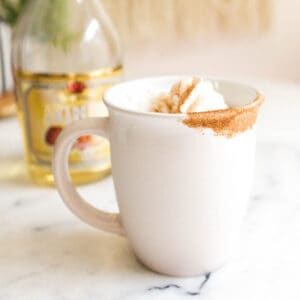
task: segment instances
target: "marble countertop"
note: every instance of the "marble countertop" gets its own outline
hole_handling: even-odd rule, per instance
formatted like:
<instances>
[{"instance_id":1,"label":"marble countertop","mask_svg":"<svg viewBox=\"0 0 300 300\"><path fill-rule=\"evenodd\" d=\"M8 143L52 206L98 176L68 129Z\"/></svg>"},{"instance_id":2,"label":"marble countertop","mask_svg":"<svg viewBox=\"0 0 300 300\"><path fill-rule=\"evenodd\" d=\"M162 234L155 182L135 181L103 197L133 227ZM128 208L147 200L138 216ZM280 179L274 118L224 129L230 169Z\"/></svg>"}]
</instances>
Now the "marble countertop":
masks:
<instances>
[{"instance_id":1,"label":"marble countertop","mask_svg":"<svg viewBox=\"0 0 300 300\"><path fill-rule=\"evenodd\" d=\"M255 178L247 216L242 231L241 246L233 261L222 269L206 277L184 278L172 278L156 274L146 269L137 262L126 239L97 231L82 223L67 210L54 189L34 186L24 172L20 131L16 119L0 120L1 147L0 152L0 300L37 299L50 300L116 300L157 299L250 300L275 300L284 299L295 300L300 298L299 272L300 268L300 96L300 85L279 83L258 83L269 98L260 117ZM111 177L98 183L81 187L79 191L95 205L113 211L117 209Z\"/></svg>"}]
</instances>

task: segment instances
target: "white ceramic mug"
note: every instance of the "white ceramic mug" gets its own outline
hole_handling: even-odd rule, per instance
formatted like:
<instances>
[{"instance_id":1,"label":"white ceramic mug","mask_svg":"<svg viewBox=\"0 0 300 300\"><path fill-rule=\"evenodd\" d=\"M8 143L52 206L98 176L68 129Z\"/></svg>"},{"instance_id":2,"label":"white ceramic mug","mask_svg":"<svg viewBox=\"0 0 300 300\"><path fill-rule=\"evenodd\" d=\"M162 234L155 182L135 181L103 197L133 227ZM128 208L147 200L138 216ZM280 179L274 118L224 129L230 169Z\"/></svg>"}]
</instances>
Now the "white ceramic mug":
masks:
<instances>
[{"instance_id":1,"label":"white ceramic mug","mask_svg":"<svg viewBox=\"0 0 300 300\"><path fill-rule=\"evenodd\" d=\"M102 230L127 236L139 260L151 269L161 273L178 276L191 276L210 272L220 267L227 261L236 245L242 220L245 213L252 180L255 151L255 126L230 137L218 134L210 128L191 128L184 124L187 115L183 114L179 115L132 111L122 105L122 95L129 95L135 89L143 90L143 86L167 89L181 77L158 77L126 82L113 87L105 94L104 99L109 111L109 117L85 119L73 123L62 132L57 141L55 148L53 167L57 188L62 198L71 211L86 223ZM113 177L120 213L109 213L96 209L85 202L73 187L68 174L68 155L73 142L81 135L97 134L106 137L110 140ZM235 122L242 122L245 115L244 108L257 105L256 115L261 104L255 101L263 98L254 88L238 83L210 78L216 84L230 106L239 107L240 113Z\"/></svg>"}]
</instances>

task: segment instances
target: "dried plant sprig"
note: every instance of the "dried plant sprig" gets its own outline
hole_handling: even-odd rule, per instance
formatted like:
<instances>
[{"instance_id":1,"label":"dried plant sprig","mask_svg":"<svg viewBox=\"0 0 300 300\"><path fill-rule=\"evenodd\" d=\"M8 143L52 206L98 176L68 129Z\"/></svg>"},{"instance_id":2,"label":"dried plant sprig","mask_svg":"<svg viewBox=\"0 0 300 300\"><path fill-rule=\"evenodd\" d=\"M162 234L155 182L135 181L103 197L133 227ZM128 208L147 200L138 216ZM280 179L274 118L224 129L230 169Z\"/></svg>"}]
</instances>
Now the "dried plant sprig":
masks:
<instances>
[{"instance_id":1,"label":"dried plant sprig","mask_svg":"<svg viewBox=\"0 0 300 300\"><path fill-rule=\"evenodd\" d=\"M55 47L61 47L65 51L67 51L77 36L76 34L72 32L69 26L70 11L68 4L69 0L53 0L49 1L45 1L43 5L44 5L42 12L37 16L35 29L34 27L32 34L36 37L43 42L47 42L51 44Z\"/></svg>"},{"instance_id":2,"label":"dried plant sprig","mask_svg":"<svg viewBox=\"0 0 300 300\"><path fill-rule=\"evenodd\" d=\"M29 0L0 0L0 17L1 21L6 23L10 25L10 26L14 26L15 25L25 6Z\"/></svg>"},{"instance_id":3,"label":"dried plant sprig","mask_svg":"<svg viewBox=\"0 0 300 300\"><path fill-rule=\"evenodd\" d=\"M69 28L69 13L68 0L44 0L42 3L43 6L39 15L35 15L35 19L36 25L29 34L31 34L42 42L49 43L55 47L59 47L66 51L70 48L71 42L75 40L76 36ZM0 0L0 20L13 27L17 22L23 12L25 7L31 0Z\"/></svg>"}]
</instances>

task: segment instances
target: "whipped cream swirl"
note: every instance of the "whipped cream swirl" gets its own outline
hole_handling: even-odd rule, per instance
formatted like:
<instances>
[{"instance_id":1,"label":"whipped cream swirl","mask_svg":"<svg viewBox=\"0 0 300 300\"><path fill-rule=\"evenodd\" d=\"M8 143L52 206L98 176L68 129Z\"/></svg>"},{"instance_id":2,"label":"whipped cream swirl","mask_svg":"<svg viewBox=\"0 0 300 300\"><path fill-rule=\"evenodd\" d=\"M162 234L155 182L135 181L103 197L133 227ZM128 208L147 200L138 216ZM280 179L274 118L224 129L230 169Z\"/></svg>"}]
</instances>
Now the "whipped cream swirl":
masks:
<instances>
[{"instance_id":1,"label":"whipped cream swirl","mask_svg":"<svg viewBox=\"0 0 300 300\"><path fill-rule=\"evenodd\" d=\"M156 112L177 114L176 113L204 112L207 111L227 109L228 107L222 95L216 91L211 81L203 79L190 77L182 80L174 84L169 93L163 93L159 95L156 99L154 99L151 111Z\"/></svg>"}]
</instances>

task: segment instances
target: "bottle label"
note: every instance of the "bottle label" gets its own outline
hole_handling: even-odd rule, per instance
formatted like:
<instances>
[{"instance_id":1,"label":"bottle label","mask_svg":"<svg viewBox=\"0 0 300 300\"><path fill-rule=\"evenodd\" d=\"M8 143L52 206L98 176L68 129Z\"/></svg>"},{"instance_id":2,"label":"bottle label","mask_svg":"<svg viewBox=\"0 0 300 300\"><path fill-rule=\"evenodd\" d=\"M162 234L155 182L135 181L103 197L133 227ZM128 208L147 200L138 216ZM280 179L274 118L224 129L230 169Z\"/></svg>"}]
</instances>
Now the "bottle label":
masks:
<instances>
[{"instance_id":1,"label":"bottle label","mask_svg":"<svg viewBox=\"0 0 300 300\"><path fill-rule=\"evenodd\" d=\"M32 74L21 72L17 72L17 88L19 113L23 127L26 150L26 154L30 162L46 165L50 165L55 142L64 127L73 122L87 117L102 116L107 116L108 112L102 100L102 97L105 90L120 80L121 72L121 68L117 69L94 72L90 74L64 74L58 75L36 74ZM107 139L96 136L82 136L75 141L70 154L70 163L79 164L103 159L109 157L109 145Z\"/></svg>"}]
</instances>

